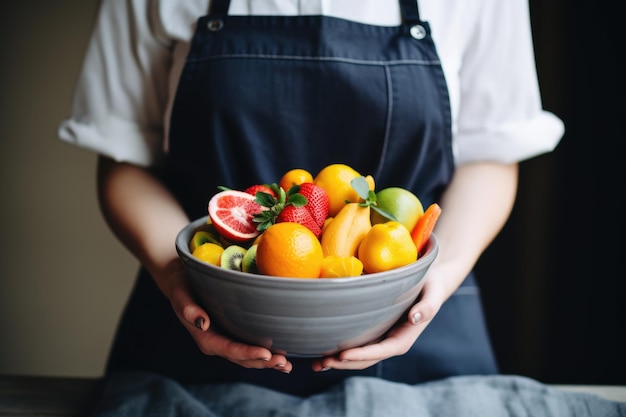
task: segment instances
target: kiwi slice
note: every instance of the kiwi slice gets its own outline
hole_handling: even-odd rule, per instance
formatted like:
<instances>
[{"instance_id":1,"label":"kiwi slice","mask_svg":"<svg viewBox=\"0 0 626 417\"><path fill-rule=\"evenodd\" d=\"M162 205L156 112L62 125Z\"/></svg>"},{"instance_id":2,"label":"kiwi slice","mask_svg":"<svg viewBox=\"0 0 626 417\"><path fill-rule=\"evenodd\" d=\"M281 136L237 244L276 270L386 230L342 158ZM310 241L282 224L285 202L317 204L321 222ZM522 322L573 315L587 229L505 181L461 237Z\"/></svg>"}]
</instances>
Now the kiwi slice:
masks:
<instances>
[{"instance_id":1,"label":"kiwi slice","mask_svg":"<svg viewBox=\"0 0 626 417\"><path fill-rule=\"evenodd\" d=\"M256 256L257 244L252 244L247 250L243 257L241 265L242 271L249 273L257 274L259 273L256 262Z\"/></svg>"},{"instance_id":2,"label":"kiwi slice","mask_svg":"<svg viewBox=\"0 0 626 417\"><path fill-rule=\"evenodd\" d=\"M242 261L244 256L246 252L246 249L238 245L232 245L227 247L226 247L224 251L221 256L221 267L227 269L241 271L242 269Z\"/></svg>"},{"instance_id":3,"label":"kiwi slice","mask_svg":"<svg viewBox=\"0 0 626 417\"><path fill-rule=\"evenodd\" d=\"M190 251L193 253L195 249L205 243L214 243L222 246L222 245L217 235L206 230L197 230L194 234L191 240L190 245Z\"/></svg>"}]
</instances>

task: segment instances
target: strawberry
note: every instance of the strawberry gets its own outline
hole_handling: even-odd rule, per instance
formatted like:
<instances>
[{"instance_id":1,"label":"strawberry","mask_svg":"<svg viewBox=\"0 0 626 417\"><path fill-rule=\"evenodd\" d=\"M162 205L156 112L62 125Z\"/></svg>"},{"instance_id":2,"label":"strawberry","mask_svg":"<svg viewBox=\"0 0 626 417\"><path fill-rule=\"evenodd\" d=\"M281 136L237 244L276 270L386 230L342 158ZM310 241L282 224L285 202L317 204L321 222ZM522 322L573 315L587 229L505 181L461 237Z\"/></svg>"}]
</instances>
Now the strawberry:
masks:
<instances>
[{"instance_id":1,"label":"strawberry","mask_svg":"<svg viewBox=\"0 0 626 417\"><path fill-rule=\"evenodd\" d=\"M276 223L285 222L291 222L298 223L306 227L314 233L316 237L320 237L322 231L306 206L286 205L281 211L276 218Z\"/></svg>"},{"instance_id":2,"label":"strawberry","mask_svg":"<svg viewBox=\"0 0 626 417\"><path fill-rule=\"evenodd\" d=\"M258 192L264 192L269 194L273 196L273 197L277 197L276 193L272 189L269 185L263 184L258 184L248 187L243 191L254 196L256 196L257 191Z\"/></svg>"},{"instance_id":3,"label":"strawberry","mask_svg":"<svg viewBox=\"0 0 626 417\"><path fill-rule=\"evenodd\" d=\"M265 231L270 226L276 223L278 215L288 206L303 207L307 202L306 198L297 192L299 187L293 186L288 193L281 187L274 183L269 186L273 193L259 192L255 194L255 202L264 208L263 211L254 215L253 221L257 223L256 229L261 232Z\"/></svg>"},{"instance_id":4,"label":"strawberry","mask_svg":"<svg viewBox=\"0 0 626 417\"><path fill-rule=\"evenodd\" d=\"M265 208L262 212L255 214L253 221L257 223L257 230L262 232L273 224L281 222L293 222L301 224L308 228L318 237L321 235L321 230L328 211L328 198L325 192L320 188L312 184L305 185L304 189L309 198L299 192L303 184L294 186L287 192L276 184L271 184L270 187L277 197L272 196L268 193L261 192L256 194L255 201L261 206Z\"/></svg>"},{"instance_id":5,"label":"strawberry","mask_svg":"<svg viewBox=\"0 0 626 417\"><path fill-rule=\"evenodd\" d=\"M325 190L318 186L312 183L307 182L300 184L299 193L304 196L307 200L305 207L311 214L311 215L320 229L322 228L329 212L329 197Z\"/></svg>"}]
</instances>

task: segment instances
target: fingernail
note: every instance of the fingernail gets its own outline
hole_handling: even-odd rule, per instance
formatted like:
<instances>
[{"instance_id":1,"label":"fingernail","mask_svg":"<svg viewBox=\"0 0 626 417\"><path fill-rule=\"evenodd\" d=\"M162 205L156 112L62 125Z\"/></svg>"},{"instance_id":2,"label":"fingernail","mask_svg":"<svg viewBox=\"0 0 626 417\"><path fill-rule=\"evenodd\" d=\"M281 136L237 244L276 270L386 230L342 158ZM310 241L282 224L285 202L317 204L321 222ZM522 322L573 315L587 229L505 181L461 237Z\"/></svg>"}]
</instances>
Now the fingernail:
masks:
<instances>
[{"instance_id":1,"label":"fingernail","mask_svg":"<svg viewBox=\"0 0 626 417\"><path fill-rule=\"evenodd\" d=\"M419 312L418 312L414 314L412 318L413 322L413 324L418 324L422 319L422 314Z\"/></svg>"},{"instance_id":2,"label":"fingernail","mask_svg":"<svg viewBox=\"0 0 626 417\"><path fill-rule=\"evenodd\" d=\"M204 322L205 324L205 320L203 317L199 317L195 320L194 324L198 329L203 330Z\"/></svg>"},{"instance_id":3,"label":"fingernail","mask_svg":"<svg viewBox=\"0 0 626 417\"><path fill-rule=\"evenodd\" d=\"M331 367L325 367L320 370L321 371L327 371L331 369Z\"/></svg>"},{"instance_id":4,"label":"fingernail","mask_svg":"<svg viewBox=\"0 0 626 417\"><path fill-rule=\"evenodd\" d=\"M274 370L276 370L282 372L286 374L288 374L291 372L286 369L285 368L286 364L278 364L274 366Z\"/></svg>"}]
</instances>

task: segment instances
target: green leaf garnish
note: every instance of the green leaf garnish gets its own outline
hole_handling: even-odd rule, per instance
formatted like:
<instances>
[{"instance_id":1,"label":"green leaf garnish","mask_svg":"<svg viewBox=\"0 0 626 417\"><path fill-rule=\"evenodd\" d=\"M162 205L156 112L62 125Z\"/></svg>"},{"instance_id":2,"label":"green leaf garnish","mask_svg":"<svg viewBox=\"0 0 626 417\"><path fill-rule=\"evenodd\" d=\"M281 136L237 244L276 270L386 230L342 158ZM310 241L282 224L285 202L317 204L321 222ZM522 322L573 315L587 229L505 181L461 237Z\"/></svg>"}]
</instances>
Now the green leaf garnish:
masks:
<instances>
[{"instance_id":1,"label":"green leaf garnish","mask_svg":"<svg viewBox=\"0 0 626 417\"><path fill-rule=\"evenodd\" d=\"M298 185L292 186L287 193L283 188L278 186L275 182L268 186L275 192L278 197L275 197L270 194L263 192L257 192L255 196L255 202L267 209L253 215L253 221L258 223L257 230L261 232L265 230L275 223L278 216L286 206L291 205L298 207L306 205L308 201L304 195L299 194L300 186Z\"/></svg>"},{"instance_id":2,"label":"green leaf garnish","mask_svg":"<svg viewBox=\"0 0 626 417\"><path fill-rule=\"evenodd\" d=\"M262 191L258 191L255 195L255 202L260 205L264 207L269 207L273 206L275 201L275 197L267 193Z\"/></svg>"},{"instance_id":3,"label":"green leaf garnish","mask_svg":"<svg viewBox=\"0 0 626 417\"><path fill-rule=\"evenodd\" d=\"M362 199L367 201L373 193L374 197L373 201L375 202L375 194L369 189L369 185L366 180L364 176L354 178L351 182L352 187Z\"/></svg>"},{"instance_id":4,"label":"green leaf garnish","mask_svg":"<svg viewBox=\"0 0 626 417\"><path fill-rule=\"evenodd\" d=\"M354 178L351 182L352 187L363 201L357 203L361 206L365 207L369 206L373 210L377 212L383 216L393 221L397 221L397 218L392 214L381 208L377 206L377 197L374 191L369 189L369 185L366 180L364 176Z\"/></svg>"}]
</instances>

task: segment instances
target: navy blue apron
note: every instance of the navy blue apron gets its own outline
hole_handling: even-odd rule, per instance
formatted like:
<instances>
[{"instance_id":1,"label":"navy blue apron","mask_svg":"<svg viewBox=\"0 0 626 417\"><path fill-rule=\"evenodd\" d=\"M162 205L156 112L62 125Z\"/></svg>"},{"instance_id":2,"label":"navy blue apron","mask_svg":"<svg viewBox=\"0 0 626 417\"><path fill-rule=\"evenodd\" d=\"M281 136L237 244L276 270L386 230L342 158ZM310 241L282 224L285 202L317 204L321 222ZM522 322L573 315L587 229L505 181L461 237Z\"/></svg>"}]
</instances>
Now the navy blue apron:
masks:
<instances>
[{"instance_id":1,"label":"navy blue apron","mask_svg":"<svg viewBox=\"0 0 626 417\"><path fill-rule=\"evenodd\" d=\"M241 189L253 184L277 182L285 171L298 167L315 173L330 163L346 163L365 175L373 174L378 190L388 186L400 186L412 190L426 206L438 199L455 171L451 147L451 116L446 82L427 22L420 21L416 0L401 0L402 23L395 27L376 26L325 16L228 16L229 0L214 0L209 14L199 19L174 102L167 164L161 175L192 219L206 215L208 200L220 185ZM298 395L314 394L352 375L375 376L413 384L454 375L497 373L497 369L483 319L479 295L472 275L444 306L409 353L361 371L312 372L310 358L290 358L295 367L290 375L273 370L248 370L217 357L204 356L173 313L168 302L150 277L142 270L123 316L108 363L108 369L132 369L154 371L187 383L247 382Z\"/></svg>"}]
</instances>

